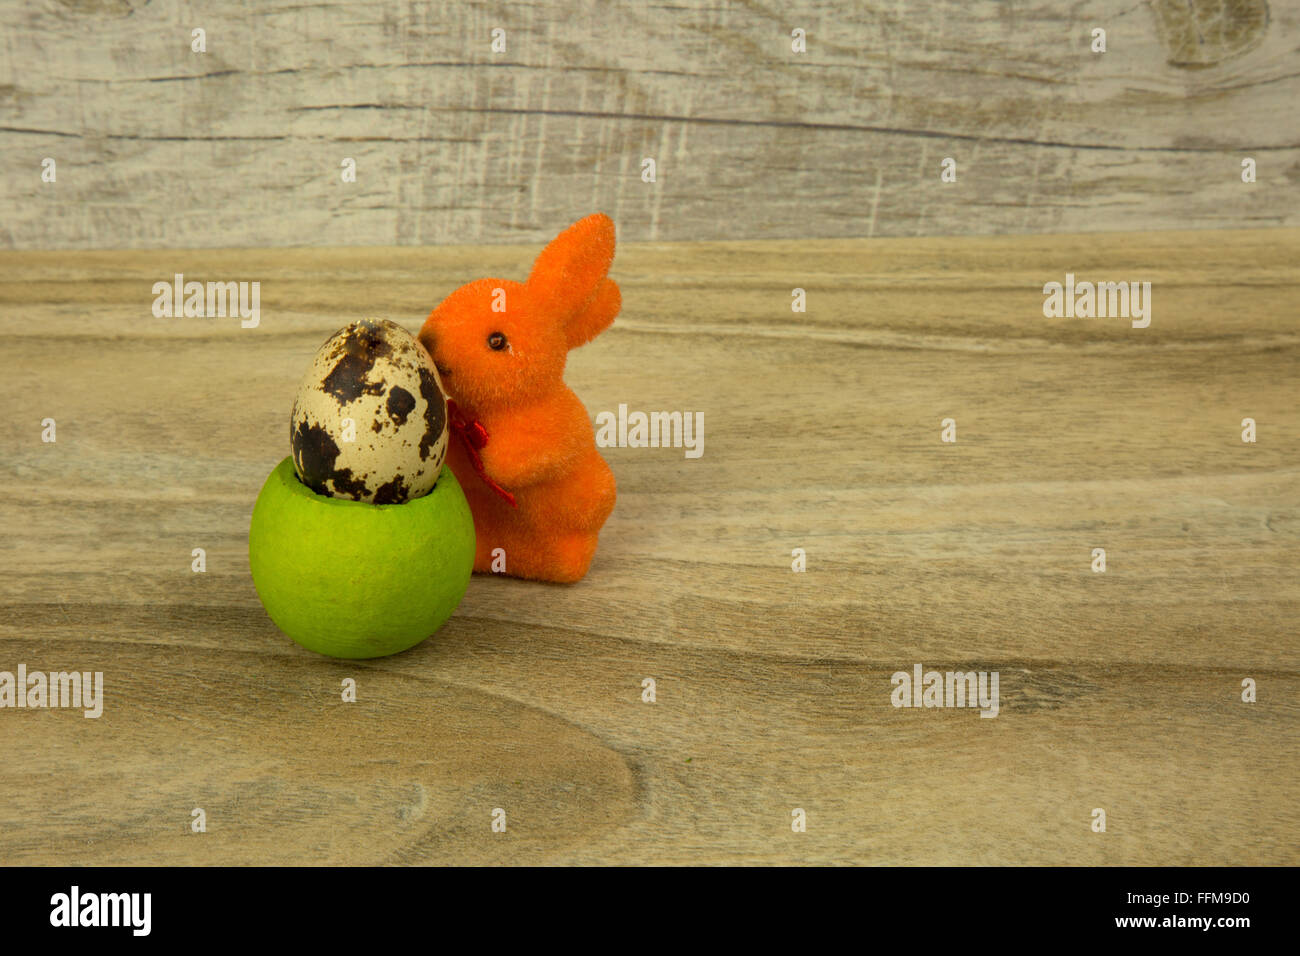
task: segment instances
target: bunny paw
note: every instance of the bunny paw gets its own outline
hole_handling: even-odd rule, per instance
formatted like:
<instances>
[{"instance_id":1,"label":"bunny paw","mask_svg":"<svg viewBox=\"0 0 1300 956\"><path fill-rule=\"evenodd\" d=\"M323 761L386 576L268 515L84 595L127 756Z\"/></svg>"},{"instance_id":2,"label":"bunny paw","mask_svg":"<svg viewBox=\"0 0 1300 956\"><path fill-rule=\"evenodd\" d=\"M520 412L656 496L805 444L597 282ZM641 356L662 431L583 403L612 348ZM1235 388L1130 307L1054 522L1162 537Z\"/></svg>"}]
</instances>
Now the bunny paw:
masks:
<instances>
[{"instance_id":1,"label":"bunny paw","mask_svg":"<svg viewBox=\"0 0 1300 956\"><path fill-rule=\"evenodd\" d=\"M594 557L597 547L597 536L593 534L575 534L560 537L551 544L546 579L564 583L576 582L585 576Z\"/></svg>"}]
</instances>

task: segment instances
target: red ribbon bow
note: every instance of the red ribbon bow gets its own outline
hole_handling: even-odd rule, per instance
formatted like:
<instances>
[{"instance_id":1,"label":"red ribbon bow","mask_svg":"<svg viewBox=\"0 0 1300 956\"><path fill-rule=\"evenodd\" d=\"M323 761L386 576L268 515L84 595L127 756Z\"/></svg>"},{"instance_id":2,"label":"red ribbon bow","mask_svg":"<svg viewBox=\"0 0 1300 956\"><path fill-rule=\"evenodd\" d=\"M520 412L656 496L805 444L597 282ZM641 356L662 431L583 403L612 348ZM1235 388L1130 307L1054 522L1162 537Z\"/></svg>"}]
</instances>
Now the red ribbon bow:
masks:
<instances>
[{"instance_id":1,"label":"red ribbon bow","mask_svg":"<svg viewBox=\"0 0 1300 956\"><path fill-rule=\"evenodd\" d=\"M485 467L479 451L488 444L489 436L487 430L479 421L467 418L452 399L447 399L447 406L450 426L461 439L470 458L475 471L484 482L513 507L517 507L514 496L486 474Z\"/></svg>"}]
</instances>

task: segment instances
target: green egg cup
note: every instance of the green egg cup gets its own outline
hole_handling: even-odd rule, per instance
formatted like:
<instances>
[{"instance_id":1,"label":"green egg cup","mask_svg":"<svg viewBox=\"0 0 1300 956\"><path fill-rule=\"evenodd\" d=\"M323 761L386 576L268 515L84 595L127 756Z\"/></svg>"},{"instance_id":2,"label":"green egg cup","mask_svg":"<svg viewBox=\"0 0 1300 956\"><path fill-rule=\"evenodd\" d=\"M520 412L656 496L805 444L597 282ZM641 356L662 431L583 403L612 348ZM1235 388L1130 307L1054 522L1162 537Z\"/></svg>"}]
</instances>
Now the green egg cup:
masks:
<instances>
[{"instance_id":1,"label":"green egg cup","mask_svg":"<svg viewBox=\"0 0 1300 956\"><path fill-rule=\"evenodd\" d=\"M310 650L336 658L359 659L387 656L409 649L435 632L452 614L465 593L472 572L475 553L475 533L470 508L453 473L445 465L432 492L403 504L377 505L319 495L301 483L287 457L269 475L254 506L249 531L249 566L258 595L272 621L290 638Z\"/></svg>"}]
</instances>

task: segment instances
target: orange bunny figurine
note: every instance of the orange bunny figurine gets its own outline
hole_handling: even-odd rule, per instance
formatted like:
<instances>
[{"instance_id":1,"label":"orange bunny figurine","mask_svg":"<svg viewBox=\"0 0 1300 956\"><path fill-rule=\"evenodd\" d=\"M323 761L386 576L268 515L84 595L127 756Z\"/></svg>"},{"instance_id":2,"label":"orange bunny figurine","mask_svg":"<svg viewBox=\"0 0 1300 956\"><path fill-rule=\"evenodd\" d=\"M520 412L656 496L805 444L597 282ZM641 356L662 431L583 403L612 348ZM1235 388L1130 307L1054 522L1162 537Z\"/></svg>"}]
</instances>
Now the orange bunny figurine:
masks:
<instances>
[{"instance_id":1,"label":"orange bunny figurine","mask_svg":"<svg viewBox=\"0 0 1300 956\"><path fill-rule=\"evenodd\" d=\"M610 217L595 213L571 225L541 252L525 284L503 279L480 279L456 289L431 312L418 336L433 358L449 400L449 419L458 436L451 441L447 460L471 506L477 538L475 572L493 571L493 551L503 548L507 575L548 581L573 583L585 575L596 551L598 532L614 507L616 491L614 475L595 447L593 431L582 402L562 381L568 351L587 342L611 325L622 304L619 287L606 276L614 255L615 229Z\"/></svg>"}]
</instances>

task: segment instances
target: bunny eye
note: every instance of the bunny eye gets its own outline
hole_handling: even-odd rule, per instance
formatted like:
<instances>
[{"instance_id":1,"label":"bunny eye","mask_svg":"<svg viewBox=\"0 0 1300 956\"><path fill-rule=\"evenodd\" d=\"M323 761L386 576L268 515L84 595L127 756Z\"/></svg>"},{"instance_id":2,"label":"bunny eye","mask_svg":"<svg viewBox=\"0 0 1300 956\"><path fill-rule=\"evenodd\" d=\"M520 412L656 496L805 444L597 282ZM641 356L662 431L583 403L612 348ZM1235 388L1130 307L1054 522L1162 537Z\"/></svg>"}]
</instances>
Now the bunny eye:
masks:
<instances>
[{"instance_id":1,"label":"bunny eye","mask_svg":"<svg viewBox=\"0 0 1300 956\"><path fill-rule=\"evenodd\" d=\"M498 331L490 334L487 339L488 346L493 350L500 351L506 348L507 344L507 340L504 334Z\"/></svg>"}]
</instances>

